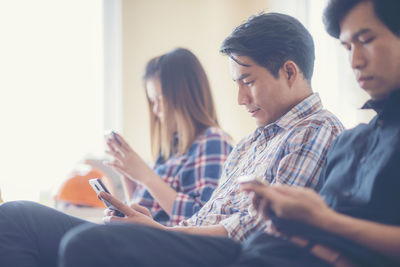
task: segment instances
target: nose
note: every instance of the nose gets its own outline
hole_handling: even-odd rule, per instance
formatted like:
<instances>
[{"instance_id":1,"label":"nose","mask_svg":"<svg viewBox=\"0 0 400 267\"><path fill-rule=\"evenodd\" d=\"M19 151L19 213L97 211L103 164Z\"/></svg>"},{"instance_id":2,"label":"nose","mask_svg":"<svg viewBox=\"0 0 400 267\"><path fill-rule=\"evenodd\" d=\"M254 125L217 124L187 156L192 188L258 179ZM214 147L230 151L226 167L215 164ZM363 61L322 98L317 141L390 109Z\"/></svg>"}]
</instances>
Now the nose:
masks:
<instances>
[{"instance_id":1,"label":"nose","mask_svg":"<svg viewBox=\"0 0 400 267\"><path fill-rule=\"evenodd\" d=\"M238 104L241 105L246 105L250 104L250 99L248 90L247 86L244 85L239 83L238 98Z\"/></svg>"},{"instance_id":2,"label":"nose","mask_svg":"<svg viewBox=\"0 0 400 267\"><path fill-rule=\"evenodd\" d=\"M362 50L361 48L355 45L350 52L350 59L351 65L353 69L360 69L364 68L366 64L366 60Z\"/></svg>"},{"instance_id":3,"label":"nose","mask_svg":"<svg viewBox=\"0 0 400 267\"><path fill-rule=\"evenodd\" d=\"M153 112L157 117L160 111L160 105L158 101L157 100L153 102Z\"/></svg>"}]
</instances>

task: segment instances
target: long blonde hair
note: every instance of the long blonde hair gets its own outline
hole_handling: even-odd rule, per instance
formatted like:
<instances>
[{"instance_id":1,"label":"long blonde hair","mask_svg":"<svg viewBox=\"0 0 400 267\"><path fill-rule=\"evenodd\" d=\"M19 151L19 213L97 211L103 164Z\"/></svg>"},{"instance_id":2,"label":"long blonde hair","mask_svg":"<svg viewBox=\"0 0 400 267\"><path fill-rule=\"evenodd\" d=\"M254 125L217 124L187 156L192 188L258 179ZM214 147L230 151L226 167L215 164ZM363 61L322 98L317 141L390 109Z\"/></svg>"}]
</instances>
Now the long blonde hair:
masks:
<instances>
[{"instance_id":1,"label":"long blonde hair","mask_svg":"<svg viewBox=\"0 0 400 267\"><path fill-rule=\"evenodd\" d=\"M162 90L162 98L164 109L164 124L153 112L153 103L148 99L149 103L151 142L152 155L155 160L160 155L165 159L169 158L172 154L183 154L200 134L207 128L212 126L219 127L218 123L216 113L208 79L204 70L201 64L195 55L187 49L177 48L161 56L151 59L147 64L145 74L143 79L145 83L149 80L154 79L159 79ZM179 142L176 144L176 136Z\"/></svg>"}]
</instances>

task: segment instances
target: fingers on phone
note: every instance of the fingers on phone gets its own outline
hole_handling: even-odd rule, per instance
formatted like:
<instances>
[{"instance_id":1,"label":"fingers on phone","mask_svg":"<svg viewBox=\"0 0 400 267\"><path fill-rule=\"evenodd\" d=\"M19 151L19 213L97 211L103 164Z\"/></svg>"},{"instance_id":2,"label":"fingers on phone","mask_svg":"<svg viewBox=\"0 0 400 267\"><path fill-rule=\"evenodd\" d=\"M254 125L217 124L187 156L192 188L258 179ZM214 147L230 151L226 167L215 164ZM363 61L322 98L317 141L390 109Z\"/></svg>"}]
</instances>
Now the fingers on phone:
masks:
<instances>
[{"instance_id":1,"label":"fingers on phone","mask_svg":"<svg viewBox=\"0 0 400 267\"><path fill-rule=\"evenodd\" d=\"M104 210L104 215L107 216L115 216L115 210L113 210L108 208Z\"/></svg>"}]
</instances>

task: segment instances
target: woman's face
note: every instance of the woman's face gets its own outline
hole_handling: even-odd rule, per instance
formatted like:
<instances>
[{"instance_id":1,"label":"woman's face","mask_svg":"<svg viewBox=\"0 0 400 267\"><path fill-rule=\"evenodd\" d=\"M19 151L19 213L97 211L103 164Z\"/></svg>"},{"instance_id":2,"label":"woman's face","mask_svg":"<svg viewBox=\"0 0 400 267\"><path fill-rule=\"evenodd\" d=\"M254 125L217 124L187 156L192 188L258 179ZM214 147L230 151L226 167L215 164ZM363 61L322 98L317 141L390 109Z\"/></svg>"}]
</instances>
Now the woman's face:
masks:
<instances>
[{"instance_id":1,"label":"woman's face","mask_svg":"<svg viewBox=\"0 0 400 267\"><path fill-rule=\"evenodd\" d=\"M153 106L153 113L158 119L162 120L164 117L164 111L165 113L163 102L162 89L160 80L158 78L154 78L146 81L146 88L148 97L150 102Z\"/></svg>"}]
</instances>

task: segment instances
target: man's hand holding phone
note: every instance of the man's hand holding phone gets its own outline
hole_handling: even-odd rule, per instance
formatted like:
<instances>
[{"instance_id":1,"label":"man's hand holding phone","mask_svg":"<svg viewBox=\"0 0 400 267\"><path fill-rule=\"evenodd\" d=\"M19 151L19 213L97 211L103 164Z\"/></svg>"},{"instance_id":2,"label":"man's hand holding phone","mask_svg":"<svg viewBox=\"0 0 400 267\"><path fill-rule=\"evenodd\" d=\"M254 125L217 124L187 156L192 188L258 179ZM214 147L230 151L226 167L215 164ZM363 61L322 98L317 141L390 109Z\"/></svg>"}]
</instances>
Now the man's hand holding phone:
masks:
<instances>
[{"instance_id":1,"label":"man's hand holding phone","mask_svg":"<svg viewBox=\"0 0 400 267\"><path fill-rule=\"evenodd\" d=\"M239 183L241 189L246 192L250 193L250 197L252 198L252 205L248 207L248 213L253 217L257 215L257 208L261 199L261 198L253 193L252 188L257 187L265 187L270 185L268 181L263 178L262 176L250 175L245 175L237 178L237 182Z\"/></svg>"}]
</instances>

